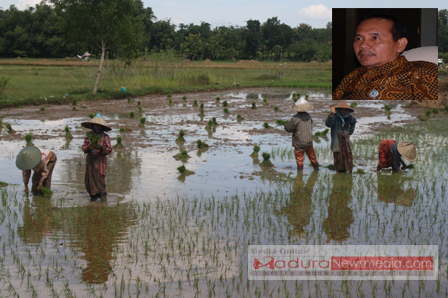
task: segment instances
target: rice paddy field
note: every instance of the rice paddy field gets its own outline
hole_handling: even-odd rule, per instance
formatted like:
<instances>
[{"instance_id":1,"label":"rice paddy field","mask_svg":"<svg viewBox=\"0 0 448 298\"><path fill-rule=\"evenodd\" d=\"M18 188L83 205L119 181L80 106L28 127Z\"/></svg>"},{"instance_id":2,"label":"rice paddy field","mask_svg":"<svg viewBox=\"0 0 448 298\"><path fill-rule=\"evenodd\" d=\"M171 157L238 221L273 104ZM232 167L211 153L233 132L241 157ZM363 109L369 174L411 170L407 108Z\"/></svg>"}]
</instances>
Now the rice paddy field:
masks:
<instances>
[{"instance_id":1,"label":"rice paddy field","mask_svg":"<svg viewBox=\"0 0 448 298\"><path fill-rule=\"evenodd\" d=\"M0 143L2 147L0 180L9 184L0 188L0 296L7 297L276 297L448 297L448 183L448 149L447 112L433 110L427 117L424 110L407 108L403 102L391 102L389 110L380 102L357 102L353 115L359 120L352 140L354 144L354 174L337 174L330 169L333 162L328 137L323 133L315 137L314 147L321 167L316 172L305 158L305 171L297 173L289 134L275 120L288 120L293 114L289 109L295 94L307 95L315 110L311 112L314 122L313 132L323 132L329 109L330 91L311 89L259 89L182 94L171 96L153 96L124 100L78 102L76 112L71 105L46 106L42 113L39 107L12 108L1 111ZM439 245L439 274L435 281L360 281L356 280L322 281L250 281L248 277L248 245ZM115 148L108 162L107 188L108 202L90 202L84 187L85 157L80 149L86 131L79 124L89 119L88 114L100 112L113 129L110 134L114 146L121 137L123 149ZM24 195L21 172L15 168L15 158L25 143L25 134L32 134L34 145L55 151L59 158L53 174L52 197ZM412 141L417 146L418 156L412 168L393 175L390 170L376 171L379 143L385 139ZM269 153L273 167L262 166L263 153ZM64 126L68 127L75 138L65 139ZM185 142L175 142L182 129ZM177 170L182 165L191 172L187 175ZM198 148L197 140L207 144L208 148ZM175 156L185 149L189 157ZM254 145L260 146L260 151L253 155ZM17 132L9 134L6 124ZM225 100L228 113L223 112Z\"/></svg>"}]
</instances>

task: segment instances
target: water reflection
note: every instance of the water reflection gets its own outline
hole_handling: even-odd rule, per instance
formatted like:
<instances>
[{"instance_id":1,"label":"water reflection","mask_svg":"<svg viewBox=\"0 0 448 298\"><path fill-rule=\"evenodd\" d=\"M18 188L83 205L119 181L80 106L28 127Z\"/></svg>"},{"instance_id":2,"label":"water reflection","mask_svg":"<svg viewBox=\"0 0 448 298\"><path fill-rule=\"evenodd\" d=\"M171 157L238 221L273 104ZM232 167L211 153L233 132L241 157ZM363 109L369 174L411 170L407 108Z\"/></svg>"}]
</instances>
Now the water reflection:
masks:
<instances>
[{"instance_id":1,"label":"water reflection","mask_svg":"<svg viewBox=\"0 0 448 298\"><path fill-rule=\"evenodd\" d=\"M323 229L327 236L326 244L334 240L341 243L342 242L350 237L350 225L354 222L353 212L348 206L351 200L352 179L352 175L349 175L341 173L337 173L333 175L333 186L328 209L328 216L323 223Z\"/></svg>"},{"instance_id":2,"label":"water reflection","mask_svg":"<svg viewBox=\"0 0 448 298\"><path fill-rule=\"evenodd\" d=\"M62 239L68 239L65 243L60 238L57 244L61 246L67 244L76 251L84 253L82 258L88 263L82 270L82 281L97 284L106 282L113 269L111 262L114 258L114 247L125 241L128 227L135 224L137 219L131 204L116 204L112 206L105 204L96 204L67 208L59 208L52 205L50 200L35 195L31 204L29 200L25 201L23 213L23 225L18 227L18 234L25 244L39 244L44 242L44 237L49 236L62 235Z\"/></svg>"},{"instance_id":3,"label":"water reflection","mask_svg":"<svg viewBox=\"0 0 448 298\"><path fill-rule=\"evenodd\" d=\"M415 189L411 188L409 189L403 190L404 186L404 181L409 179L398 173L394 173L391 175L387 175L377 172L378 192L378 197L380 201L388 203L393 203L399 206L405 206L407 207L412 206L414 199L415 193Z\"/></svg>"},{"instance_id":4,"label":"water reflection","mask_svg":"<svg viewBox=\"0 0 448 298\"><path fill-rule=\"evenodd\" d=\"M290 223L294 228L290 231L290 235L296 238L300 242L306 235L305 228L310 222L312 211L312 196L314 187L318 177L318 171L313 171L305 184L303 180L303 173L299 171L294 183L293 188L290 194L290 199L289 204L276 212L279 215L285 215Z\"/></svg>"}]
</instances>

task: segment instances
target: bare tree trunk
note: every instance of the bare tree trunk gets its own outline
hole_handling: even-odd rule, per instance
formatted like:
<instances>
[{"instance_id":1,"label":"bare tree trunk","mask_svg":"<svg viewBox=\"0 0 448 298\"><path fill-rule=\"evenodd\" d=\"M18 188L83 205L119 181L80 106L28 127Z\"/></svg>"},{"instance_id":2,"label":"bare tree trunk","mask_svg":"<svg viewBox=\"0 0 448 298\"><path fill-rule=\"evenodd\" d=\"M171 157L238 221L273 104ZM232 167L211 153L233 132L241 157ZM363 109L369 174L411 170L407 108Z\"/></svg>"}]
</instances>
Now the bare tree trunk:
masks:
<instances>
[{"instance_id":1,"label":"bare tree trunk","mask_svg":"<svg viewBox=\"0 0 448 298\"><path fill-rule=\"evenodd\" d=\"M99 83L102 71L104 60L105 53L106 49L106 46L104 40L102 40L102 49L100 62L97 76L96 81L94 87L93 94L96 95L97 93Z\"/></svg>"}]
</instances>

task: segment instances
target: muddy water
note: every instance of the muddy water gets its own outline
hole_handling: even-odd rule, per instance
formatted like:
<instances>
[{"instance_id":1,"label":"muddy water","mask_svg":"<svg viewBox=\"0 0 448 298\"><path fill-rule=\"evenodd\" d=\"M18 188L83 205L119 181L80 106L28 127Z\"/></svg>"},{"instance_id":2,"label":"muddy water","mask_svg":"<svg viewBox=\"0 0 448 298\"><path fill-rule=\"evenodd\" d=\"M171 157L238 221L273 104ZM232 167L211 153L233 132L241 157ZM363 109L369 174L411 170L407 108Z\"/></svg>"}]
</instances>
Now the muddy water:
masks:
<instances>
[{"instance_id":1,"label":"muddy water","mask_svg":"<svg viewBox=\"0 0 448 298\"><path fill-rule=\"evenodd\" d=\"M188 295L255 295L259 291L268 296L273 292L279 295L339 295L343 292L352 295L372 295L426 293L436 296L447 292L446 274L441 274L438 281L385 284L355 283L349 288L339 282L332 284L317 283L247 282L247 244L439 244L441 272L446 272L447 218L446 160L448 137L429 126L413 126L412 133L406 130L422 111L405 109L402 103L392 103L391 115L386 114L381 102L358 102L355 114L359 122L353 138L355 145L355 171L362 170L367 174L338 175L324 167L333 163L328 140L320 139L314 144L322 171L314 172L306 159L304 174L296 178L295 164L291 154L291 136L275 125L275 119L287 119L293 114L288 109L292 102L292 90L254 90L237 92L189 94L185 107L181 95L173 96L173 105L169 106L165 97L140 98L133 102L117 101L80 103L76 112L67 106L46 107L46 114L39 114L37 107L0 111L4 123L10 123L17 132L11 136L2 128L0 139L2 148L0 181L10 183L3 194L0 233L4 256L1 262L12 288L2 288L1 295L44 293L75 293L79 296L121 296ZM110 133L114 145L117 135L123 136L124 149L117 150L109 157L107 183L109 198L107 203L90 203L83 184L85 157L80 150L85 132L78 124L88 119L87 114L101 112L113 129ZM24 145L23 136L29 132L35 136L34 145L55 151L59 159L53 174L53 200L36 197L24 198L20 172L15 167L16 155ZM385 138L414 141L419 148L419 158L414 168L401 175L375 172L378 143ZM302 90L314 105L314 132L325 130L324 122L329 110L330 93ZM194 175L181 176L176 168L184 163L172 157L184 148L191 157L184 164ZM271 152L274 168L267 170L260 167L261 152ZM194 98L205 105L205 114L201 120L198 108L192 107ZM378 129L395 126L394 134L373 135ZM143 114L130 119L129 111L137 112L137 100L142 102ZM75 138L69 142L64 139L64 125L69 126ZM254 143L261 146L259 160L250 157ZM174 142L181 128L186 132L184 145ZM211 147L199 152L195 143L199 138ZM219 126L206 130L207 121L215 116ZM222 103L226 99L230 115L224 116ZM144 128L137 126L141 116L148 118ZM273 127L265 130L263 122L267 122ZM241 114L245 120L237 121L236 114ZM256 102L258 109L251 109L251 102ZM216 103L215 96L221 96L221 103ZM123 134L117 130L121 127L127 129ZM268 105L263 104L262 98L268 98ZM273 111L277 105L282 112Z\"/></svg>"}]
</instances>

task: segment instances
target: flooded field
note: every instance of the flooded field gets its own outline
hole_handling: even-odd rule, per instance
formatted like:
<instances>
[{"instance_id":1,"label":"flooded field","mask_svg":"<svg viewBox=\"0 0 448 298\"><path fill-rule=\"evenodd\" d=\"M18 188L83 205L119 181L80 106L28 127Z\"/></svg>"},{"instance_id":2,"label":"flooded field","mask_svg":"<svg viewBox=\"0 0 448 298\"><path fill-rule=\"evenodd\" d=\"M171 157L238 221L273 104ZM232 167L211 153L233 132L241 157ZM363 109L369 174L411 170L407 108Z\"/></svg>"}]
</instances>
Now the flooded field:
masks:
<instances>
[{"instance_id":1,"label":"flooded field","mask_svg":"<svg viewBox=\"0 0 448 298\"><path fill-rule=\"evenodd\" d=\"M291 297L300 296L418 296L443 297L448 294L447 269L448 246L447 153L448 143L447 118L442 111L433 120L417 121L426 110L406 108L403 102L388 102L391 108L388 114L382 102L357 102L354 115L358 121L354 136L354 174L337 174L326 167L334 163L328 138L316 138L314 145L321 170L315 173L306 158L304 173L297 175L290 135L275 123L276 119L288 120L294 114L290 109L293 91L307 94L315 109L311 114L314 121L314 132L325 130L324 121L329 112L330 92L313 90L251 89L229 92L173 95L171 104L166 96L92 102L78 102L76 106L47 106L42 113L39 106L0 110L3 125L0 134L0 143L2 147L0 180L10 184L1 188L0 217L0 296L35 296L48 295L68 297L203 296ZM318 282L284 281L256 282L247 280L247 250L249 244L304 244L311 245L340 244L354 245L413 244L438 245L440 266L438 281L363 281ZM122 137L124 148L114 150L108 161L107 187L109 194L107 203L90 203L84 184L85 157L80 148L86 131L79 124L99 112L113 129L109 134L115 146L118 135ZM58 158L52 181L53 198L24 195L21 173L15 166L15 157L25 145L24 135L34 135L33 144L54 151ZM419 155L413 169L393 175L388 171L376 172L379 144L383 139L408 140L417 145ZM262 152L270 153L274 167L268 170L260 165ZM182 150L187 150L190 159L183 161L173 158ZM176 169L183 164L193 175L181 175ZM175 142L180 130L185 130L185 143ZM64 129L68 124L74 140L66 140ZM250 156L255 144L261 147L258 158ZM198 139L208 144L208 149L197 149ZM207 128L208 121L214 118L218 124ZM6 122L17 132L7 133ZM140 118L146 118L145 125L139 126ZM205 106L203 115L198 111L201 104ZM224 113L224 100L229 113Z\"/></svg>"}]
</instances>

